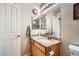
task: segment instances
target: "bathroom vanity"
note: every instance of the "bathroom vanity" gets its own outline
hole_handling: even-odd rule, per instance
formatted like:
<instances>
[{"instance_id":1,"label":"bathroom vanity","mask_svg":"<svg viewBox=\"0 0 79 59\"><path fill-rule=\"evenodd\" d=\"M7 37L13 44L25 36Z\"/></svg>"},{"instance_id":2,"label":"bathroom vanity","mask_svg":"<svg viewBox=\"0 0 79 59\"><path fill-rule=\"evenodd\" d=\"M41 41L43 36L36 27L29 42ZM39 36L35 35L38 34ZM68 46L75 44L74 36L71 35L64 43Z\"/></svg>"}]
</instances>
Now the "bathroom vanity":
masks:
<instances>
[{"instance_id":1,"label":"bathroom vanity","mask_svg":"<svg viewBox=\"0 0 79 59\"><path fill-rule=\"evenodd\" d=\"M60 54L60 41L53 39L49 40L45 37L39 36L32 36L31 39L31 55L34 56L49 56L50 55L55 56L59 56Z\"/></svg>"},{"instance_id":2,"label":"bathroom vanity","mask_svg":"<svg viewBox=\"0 0 79 59\"><path fill-rule=\"evenodd\" d=\"M32 26L31 37L32 35L31 40L31 55L36 56L50 56L48 55L59 56L60 54L60 39L57 40L57 36L58 37L60 38L61 34L60 36L60 25L61 21L60 23L61 17L60 18L61 14L60 10L61 10L58 4L54 4L54 6L52 5L52 7L47 9L48 10L44 10L44 11L39 14L41 15L38 15L32 16ZM47 5L47 6L52 4L45 4ZM42 8L41 11L43 10ZM44 5L43 7L45 7Z\"/></svg>"}]
</instances>

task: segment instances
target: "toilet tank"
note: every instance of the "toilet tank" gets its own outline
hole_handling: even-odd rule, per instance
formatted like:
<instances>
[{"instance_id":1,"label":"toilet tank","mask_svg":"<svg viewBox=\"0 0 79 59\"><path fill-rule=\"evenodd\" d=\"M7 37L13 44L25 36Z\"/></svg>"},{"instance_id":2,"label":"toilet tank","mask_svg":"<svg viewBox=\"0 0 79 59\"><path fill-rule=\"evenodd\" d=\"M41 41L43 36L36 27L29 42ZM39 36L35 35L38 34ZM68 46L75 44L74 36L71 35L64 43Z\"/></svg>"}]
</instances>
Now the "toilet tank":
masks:
<instances>
[{"instance_id":1,"label":"toilet tank","mask_svg":"<svg viewBox=\"0 0 79 59\"><path fill-rule=\"evenodd\" d=\"M71 44L69 46L70 55L73 56L79 56L79 45Z\"/></svg>"}]
</instances>

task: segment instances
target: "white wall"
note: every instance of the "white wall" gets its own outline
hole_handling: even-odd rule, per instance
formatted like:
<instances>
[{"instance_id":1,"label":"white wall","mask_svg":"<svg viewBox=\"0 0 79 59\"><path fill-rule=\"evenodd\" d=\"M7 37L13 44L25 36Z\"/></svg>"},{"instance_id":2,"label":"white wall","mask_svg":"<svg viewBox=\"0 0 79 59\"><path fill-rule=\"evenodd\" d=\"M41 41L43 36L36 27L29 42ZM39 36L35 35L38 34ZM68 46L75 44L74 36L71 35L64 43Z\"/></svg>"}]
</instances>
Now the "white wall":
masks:
<instances>
[{"instance_id":1,"label":"white wall","mask_svg":"<svg viewBox=\"0 0 79 59\"><path fill-rule=\"evenodd\" d=\"M21 51L22 55L26 55L24 54L28 55L30 52L30 42L27 36L25 35L27 26L30 25L31 27L31 22L32 10L34 7L39 5L40 4L27 3L23 3L22 6L22 11L21 9L22 13L21 28L22 37L21 42Z\"/></svg>"},{"instance_id":2,"label":"white wall","mask_svg":"<svg viewBox=\"0 0 79 59\"><path fill-rule=\"evenodd\" d=\"M26 29L28 25L31 25L31 8L32 8L30 4L22 4L22 14L21 27L22 38L21 41L21 51L22 55L28 54L30 50L29 40L27 36L26 38L25 32L26 34Z\"/></svg>"},{"instance_id":3,"label":"white wall","mask_svg":"<svg viewBox=\"0 0 79 59\"><path fill-rule=\"evenodd\" d=\"M70 42L71 43L72 42L79 45L79 20L73 20L73 4L69 3L71 4L66 3L65 4L61 4L61 37L62 41L61 46L61 52L60 50L62 56L63 55L67 55L65 56L70 55L69 52L68 46Z\"/></svg>"}]
</instances>

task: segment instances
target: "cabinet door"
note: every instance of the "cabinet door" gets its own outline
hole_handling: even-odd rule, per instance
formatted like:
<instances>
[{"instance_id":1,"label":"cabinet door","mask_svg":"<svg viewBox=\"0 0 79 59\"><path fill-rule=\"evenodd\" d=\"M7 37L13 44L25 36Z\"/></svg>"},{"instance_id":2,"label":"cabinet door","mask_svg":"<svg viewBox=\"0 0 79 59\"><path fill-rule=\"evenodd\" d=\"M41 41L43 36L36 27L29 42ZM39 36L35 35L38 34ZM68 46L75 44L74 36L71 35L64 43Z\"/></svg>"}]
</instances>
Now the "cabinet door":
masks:
<instances>
[{"instance_id":1,"label":"cabinet door","mask_svg":"<svg viewBox=\"0 0 79 59\"><path fill-rule=\"evenodd\" d=\"M37 50L37 56L45 56L45 54L38 49Z\"/></svg>"},{"instance_id":2,"label":"cabinet door","mask_svg":"<svg viewBox=\"0 0 79 59\"><path fill-rule=\"evenodd\" d=\"M32 55L35 56L37 55L37 50L34 44L32 44L31 48L32 46Z\"/></svg>"},{"instance_id":3,"label":"cabinet door","mask_svg":"<svg viewBox=\"0 0 79 59\"><path fill-rule=\"evenodd\" d=\"M32 56L35 56L36 54L36 48L34 44L34 42L31 38L31 52Z\"/></svg>"},{"instance_id":4,"label":"cabinet door","mask_svg":"<svg viewBox=\"0 0 79 59\"><path fill-rule=\"evenodd\" d=\"M55 44L57 45L54 45L51 47L54 52L55 57L56 56L59 56L60 54L60 44Z\"/></svg>"}]
</instances>

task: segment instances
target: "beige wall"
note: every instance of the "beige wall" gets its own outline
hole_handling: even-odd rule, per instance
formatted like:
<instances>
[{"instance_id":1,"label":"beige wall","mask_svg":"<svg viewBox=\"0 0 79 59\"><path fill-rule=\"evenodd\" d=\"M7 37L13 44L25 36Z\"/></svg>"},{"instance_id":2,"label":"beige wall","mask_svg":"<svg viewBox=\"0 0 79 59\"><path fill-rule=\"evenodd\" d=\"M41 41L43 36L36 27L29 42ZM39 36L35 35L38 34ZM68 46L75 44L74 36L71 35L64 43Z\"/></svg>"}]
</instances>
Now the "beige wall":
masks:
<instances>
[{"instance_id":1,"label":"beige wall","mask_svg":"<svg viewBox=\"0 0 79 59\"><path fill-rule=\"evenodd\" d=\"M72 42L76 44L79 44L79 20L73 20L73 4L69 3L71 4L65 3L66 4L61 4L61 37L62 41L61 46L61 51L60 51L62 56L63 54L65 56L66 55L70 55L69 52L68 45Z\"/></svg>"}]
</instances>

